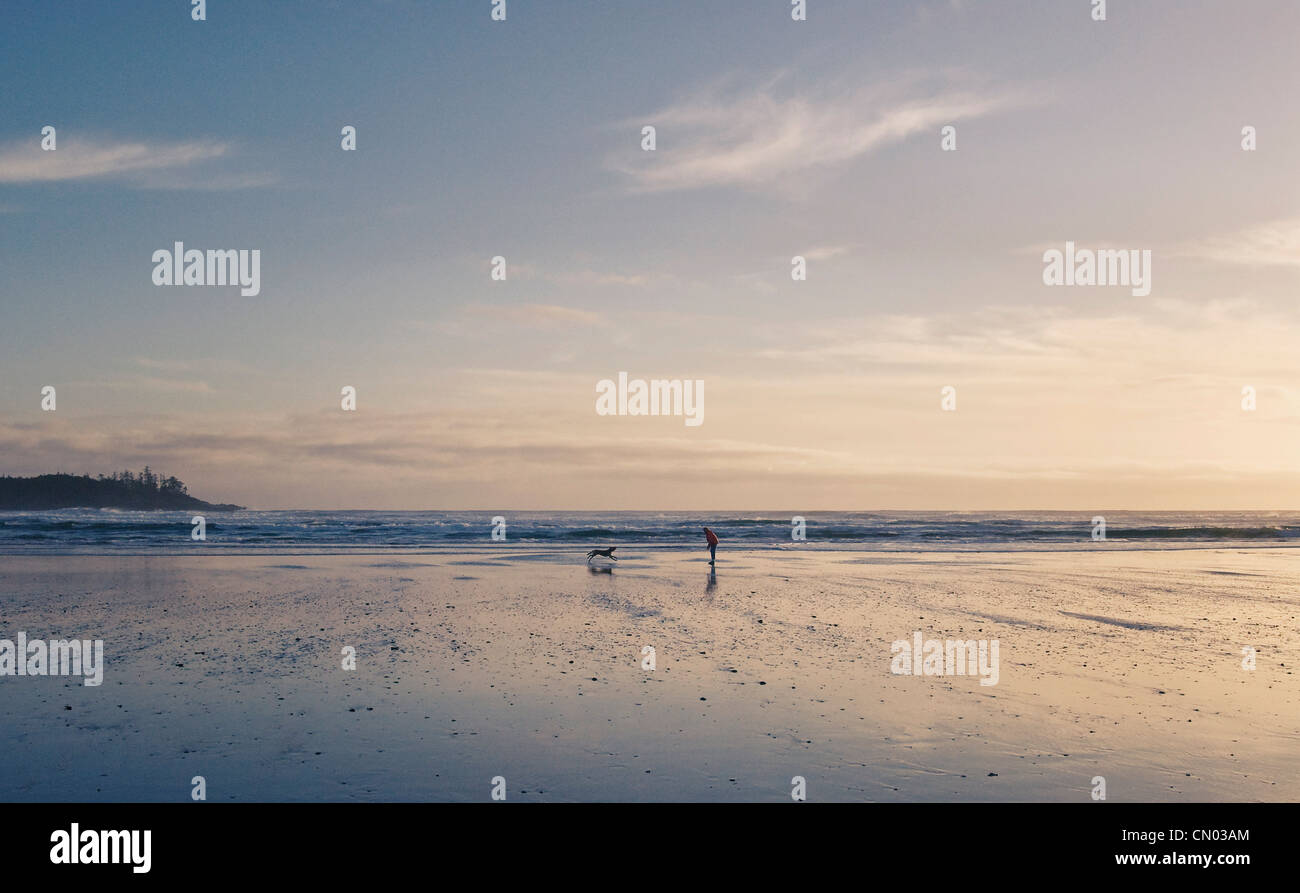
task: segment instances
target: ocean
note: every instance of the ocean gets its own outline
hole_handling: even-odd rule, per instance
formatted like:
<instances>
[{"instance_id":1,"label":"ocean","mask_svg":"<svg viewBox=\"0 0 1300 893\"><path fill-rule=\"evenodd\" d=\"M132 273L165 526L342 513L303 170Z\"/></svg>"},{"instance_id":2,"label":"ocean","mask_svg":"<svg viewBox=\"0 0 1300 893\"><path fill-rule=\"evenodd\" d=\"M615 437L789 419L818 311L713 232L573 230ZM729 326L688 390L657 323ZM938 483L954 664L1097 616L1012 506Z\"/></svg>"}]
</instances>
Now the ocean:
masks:
<instances>
[{"instance_id":1,"label":"ocean","mask_svg":"<svg viewBox=\"0 0 1300 893\"><path fill-rule=\"evenodd\" d=\"M711 527L722 540L721 548L904 551L966 550L997 551L1127 548L1154 549L1300 545L1300 512L810 512L710 512L316 511L243 511L206 514L203 542L191 539L193 512L67 509L35 512L0 512L0 554L112 554L189 552L196 547L218 552L335 552L359 550L509 549L519 547L580 551L609 545L646 550L703 547L702 525ZM1105 542L1094 538L1094 517L1105 518ZM803 517L804 539L795 539L795 517Z\"/></svg>"}]
</instances>

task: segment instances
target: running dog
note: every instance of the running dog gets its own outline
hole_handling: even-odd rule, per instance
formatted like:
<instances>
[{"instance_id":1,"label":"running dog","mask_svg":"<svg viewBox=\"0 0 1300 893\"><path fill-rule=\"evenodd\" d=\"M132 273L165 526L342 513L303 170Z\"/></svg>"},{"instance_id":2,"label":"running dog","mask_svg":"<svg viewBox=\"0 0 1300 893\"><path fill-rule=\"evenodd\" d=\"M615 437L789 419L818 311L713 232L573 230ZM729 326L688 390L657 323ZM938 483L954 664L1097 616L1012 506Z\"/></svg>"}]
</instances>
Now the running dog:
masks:
<instances>
[{"instance_id":1,"label":"running dog","mask_svg":"<svg viewBox=\"0 0 1300 893\"><path fill-rule=\"evenodd\" d=\"M587 553L587 558L589 565L593 558L598 556L608 558L617 562L618 559L614 556L612 554L617 547L610 547L607 549L593 549Z\"/></svg>"}]
</instances>

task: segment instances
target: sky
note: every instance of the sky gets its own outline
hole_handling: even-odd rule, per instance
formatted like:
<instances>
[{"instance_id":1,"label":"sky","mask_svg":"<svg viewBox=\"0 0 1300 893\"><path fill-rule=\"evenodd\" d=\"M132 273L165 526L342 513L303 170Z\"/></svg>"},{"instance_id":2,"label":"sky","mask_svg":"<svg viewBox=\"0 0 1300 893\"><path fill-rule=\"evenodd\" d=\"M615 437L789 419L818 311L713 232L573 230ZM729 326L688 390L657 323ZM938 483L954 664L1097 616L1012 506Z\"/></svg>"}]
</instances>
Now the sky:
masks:
<instances>
[{"instance_id":1,"label":"sky","mask_svg":"<svg viewBox=\"0 0 1300 893\"><path fill-rule=\"evenodd\" d=\"M145 466L182 478L199 497L260 508L785 510L1300 509L1300 58L1300 4L1285 0L1108 2L1105 21L1094 21L1092 0L808 0L806 21L793 21L790 0L620 2L507 0L505 21L492 20L492 0L208 1L205 21L193 21L188 0L65 5L5 0L0 18L0 474L95 473ZM260 294L219 286L155 286L152 255L180 241L188 248L260 250ZM598 415L597 383L628 377L704 382L702 425L678 417ZM1125 286L1046 286L1044 251L1083 248L1151 252L1149 295ZM356 151L341 149L341 128L356 127ZM343 387L356 388L356 411L341 409ZM56 387L56 410L42 410L43 387ZM55 127L55 151L40 148L45 126ZM806 281L792 278L793 257L806 259ZM642 149L644 126L655 127L655 150Z\"/></svg>"}]
</instances>

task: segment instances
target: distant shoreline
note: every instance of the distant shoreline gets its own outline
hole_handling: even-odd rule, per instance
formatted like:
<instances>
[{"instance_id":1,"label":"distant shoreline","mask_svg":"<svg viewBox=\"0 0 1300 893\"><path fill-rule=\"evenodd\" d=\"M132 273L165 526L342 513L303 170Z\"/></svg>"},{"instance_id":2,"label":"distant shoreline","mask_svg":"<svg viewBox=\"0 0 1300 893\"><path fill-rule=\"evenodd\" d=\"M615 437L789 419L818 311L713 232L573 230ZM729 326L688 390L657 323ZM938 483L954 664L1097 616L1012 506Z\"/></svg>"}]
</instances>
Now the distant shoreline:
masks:
<instances>
[{"instance_id":1,"label":"distant shoreline","mask_svg":"<svg viewBox=\"0 0 1300 893\"><path fill-rule=\"evenodd\" d=\"M138 478L130 472L123 472L110 477L93 478L87 475L49 474L32 477L0 477L0 511L48 511L64 509L118 509L143 511L198 510L213 512L240 511L244 506L229 504L210 503L190 495L184 483L173 477L164 478L153 474L147 466Z\"/></svg>"}]
</instances>

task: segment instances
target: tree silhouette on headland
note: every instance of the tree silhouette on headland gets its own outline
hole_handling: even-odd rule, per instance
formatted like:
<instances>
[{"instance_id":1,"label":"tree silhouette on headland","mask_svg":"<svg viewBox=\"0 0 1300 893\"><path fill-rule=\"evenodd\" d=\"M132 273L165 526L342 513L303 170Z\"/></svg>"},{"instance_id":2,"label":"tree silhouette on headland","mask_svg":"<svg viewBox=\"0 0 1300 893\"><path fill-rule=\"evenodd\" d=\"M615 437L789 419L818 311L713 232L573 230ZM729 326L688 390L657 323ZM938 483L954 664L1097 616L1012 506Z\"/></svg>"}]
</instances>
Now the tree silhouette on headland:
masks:
<instances>
[{"instance_id":1,"label":"tree silhouette on headland","mask_svg":"<svg viewBox=\"0 0 1300 893\"><path fill-rule=\"evenodd\" d=\"M32 478L0 476L0 510L39 510L80 507L88 508L159 509L203 509L209 511L237 510L244 507L227 504L211 504L191 496L185 484L174 476L163 477L147 466L137 474L127 470L93 478L87 475L49 474Z\"/></svg>"}]
</instances>

